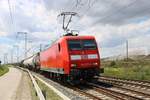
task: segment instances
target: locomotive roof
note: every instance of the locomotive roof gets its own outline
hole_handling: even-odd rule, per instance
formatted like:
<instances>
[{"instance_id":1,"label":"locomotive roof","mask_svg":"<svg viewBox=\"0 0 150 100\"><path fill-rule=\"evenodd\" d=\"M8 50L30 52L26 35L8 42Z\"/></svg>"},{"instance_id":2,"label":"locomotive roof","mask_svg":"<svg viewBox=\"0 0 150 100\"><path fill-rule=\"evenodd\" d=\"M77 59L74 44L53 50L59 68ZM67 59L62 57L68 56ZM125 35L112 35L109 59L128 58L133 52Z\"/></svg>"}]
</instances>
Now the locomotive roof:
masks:
<instances>
[{"instance_id":1,"label":"locomotive roof","mask_svg":"<svg viewBox=\"0 0 150 100\"><path fill-rule=\"evenodd\" d=\"M58 40L54 43L56 43L60 41L62 41L72 39L95 39L95 37L93 36L64 36L62 37Z\"/></svg>"},{"instance_id":2,"label":"locomotive roof","mask_svg":"<svg viewBox=\"0 0 150 100\"><path fill-rule=\"evenodd\" d=\"M63 36L62 39L95 39L94 36Z\"/></svg>"}]
</instances>

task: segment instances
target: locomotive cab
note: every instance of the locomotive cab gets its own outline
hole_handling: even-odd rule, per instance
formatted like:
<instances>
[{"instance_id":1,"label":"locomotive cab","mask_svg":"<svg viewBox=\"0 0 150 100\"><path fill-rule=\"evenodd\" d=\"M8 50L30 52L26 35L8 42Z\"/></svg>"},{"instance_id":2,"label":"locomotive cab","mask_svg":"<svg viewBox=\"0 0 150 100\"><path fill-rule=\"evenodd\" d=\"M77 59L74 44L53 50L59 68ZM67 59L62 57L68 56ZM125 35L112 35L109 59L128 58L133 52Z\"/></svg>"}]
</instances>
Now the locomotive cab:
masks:
<instances>
[{"instance_id":1,"label":"locomotive cab","mask_svg":"<svg viewBox=\"0 0 150 100\"><path fill-rule=\"evenodd\" d=\"M80 69L87 68L96 67L100 66L99 56L97 47L96 43L94 39L82 39L80 40L68 40L68 44L69 52L70 57L71 67L79 68Z\"/></svg>"},{"instance_id":2,"label":"locomotive cab","mask_svg":"<svg viewBox=\"0 0 150 100\"><path fill-rule=\"evenodd\" d=\"M97 45L94 37L90 36L92 37L76 38L72 38L67 40L68 49L70 64L70 72L73 77L79 78L84 80L87 79L92 79L92 77L97 76L99 76L100 72L100 70L103 70L101 69L100 68L100 58Z\"/></svg>"}]
</instances>

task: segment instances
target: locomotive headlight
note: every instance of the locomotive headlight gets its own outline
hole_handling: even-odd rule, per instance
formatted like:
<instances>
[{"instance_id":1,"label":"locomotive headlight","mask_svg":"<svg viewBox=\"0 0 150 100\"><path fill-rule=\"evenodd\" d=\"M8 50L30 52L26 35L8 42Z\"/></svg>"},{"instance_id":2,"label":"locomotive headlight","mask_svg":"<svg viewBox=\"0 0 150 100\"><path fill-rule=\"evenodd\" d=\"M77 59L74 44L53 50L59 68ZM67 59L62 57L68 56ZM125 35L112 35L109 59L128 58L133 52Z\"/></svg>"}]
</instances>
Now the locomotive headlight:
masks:
<instances>
[{"instance_id":1,"label":"locomotive headlight","mask_svg":"<svg viewBox=\"0 0 150 100\"><path fill-rule=\"evenodd\" d=\"M77 67L77 64L71 64L71 67Z\"/></svg>"},{"instance_id":2,"label":"locomotive headlight","mask_svg":"<svg viewBox=\"0 0 150 100\"><path fill-rule=\"evenodd\" d=\"M97 61L96 63L93 63L93 65L98 65Z\"/></svg>"}]
</instances>

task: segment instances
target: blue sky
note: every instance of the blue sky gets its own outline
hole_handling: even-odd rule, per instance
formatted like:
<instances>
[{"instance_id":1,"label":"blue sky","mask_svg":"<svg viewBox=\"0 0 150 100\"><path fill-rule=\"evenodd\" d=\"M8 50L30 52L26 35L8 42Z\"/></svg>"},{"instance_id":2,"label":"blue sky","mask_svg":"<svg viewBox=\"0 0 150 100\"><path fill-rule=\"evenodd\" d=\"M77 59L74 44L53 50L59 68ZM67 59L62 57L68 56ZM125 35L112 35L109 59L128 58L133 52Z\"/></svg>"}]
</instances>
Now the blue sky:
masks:
<instances>
[{"instance_id":1,"label":"blue sky","mask_svg":"<svg viewBox=\"0 0 150 100\"><path fill-rule=\"evenodd\" d=\"M130 53L137 52L142 54L146 54L150 53L150 28L149 30L150 24L150 1L146 0L139 0L135 1L127 0L121 1L123 0L80 0L79 4L76 0L18 0L10 0L10 4L12 15L13 23L12 23L9 11L8 0L1 0L0 3L1 4L0 9L0 59L3 60L4 53L8 53L8 59L10 62L10 52L14 49L13 45L18 45L20 49L20 55L19 53L20 58L23 58L24 40L23 36L19 35L16 39L17 32L28 32L28 49L35 47L28 54L28 56L32 55L33 51L35 54L39 49L39 45L41 44L45 45L51 43L51 40L54 40L58 38L63 34L61 18L58 18L57 15L64 11L74 11L78 13L78 17L73 18L72 22L70 26L71 29L79 30L79 35L91 35L95 36L98 43L100 49L101 57L115 56L120 55L125 55L125 44L126 40L129 40L129 44L130 48L129 49Z\"/></svg>"}]
</instances>

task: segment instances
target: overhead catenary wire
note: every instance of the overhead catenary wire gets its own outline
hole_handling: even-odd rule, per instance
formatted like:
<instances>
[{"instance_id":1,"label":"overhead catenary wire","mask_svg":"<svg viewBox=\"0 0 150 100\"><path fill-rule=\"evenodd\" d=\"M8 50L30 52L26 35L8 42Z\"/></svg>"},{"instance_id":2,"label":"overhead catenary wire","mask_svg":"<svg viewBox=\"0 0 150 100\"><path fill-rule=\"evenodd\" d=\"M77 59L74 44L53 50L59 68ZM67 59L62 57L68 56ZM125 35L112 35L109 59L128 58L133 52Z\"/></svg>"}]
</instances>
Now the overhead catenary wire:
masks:
<instances>
[{"instance_id":1,"label":"overhead catenary wire","mask_svg":"<svg viewBox=\"0 0 150 100\"><path fill-rule=\"evenodd\" d=\"M115 16L119 13L125 9L126 9L133 5L138 1L140 0L133 0L135 1L131 2L128 4L124 6L123 6L120 8L111 13L106 15L99 20L103 20L109 18L113 16ZM97 0L92 1L94 2L90 1L86 1L88 2L88 9L84 10L86 11L82 13L84 13L84 15L89 12L87 10L91 9L91 8L94 4L95 2L96 4ZM82 0L76 0L76 5L75 3L76 10L79 4L80 5L85 6L82 4L81 3ZM112 5L116 4L114 3L110 4ZM82 15L81 19L83 17Z\"/></svg>"},{"instance_id":2,"label":"overhead catenary wire","mask_svg":"<svg viewBox=\"0 0 150 100\"><path fill-rule=\"evenodd\" d=\"M10 0L7 0L8 4L8 7L10 19L10 23L11 27L10 25L10 30L8 31L14 32L15 28L13 15L12 10L11 4ZM13 63L13 50L10 51L10 57L11 55L10 59L10 62ZM15 39L15 41L16 41L16 40ZM13 47L12 46L12 48L13 48Z\"/></svg>"},{"instance_id":3,"label":"overhead catenary wire","mask_svg":"<svg viewBox=\"0 0 150 100\"><path fill-rule=\"evenodd\" d=\"M8 0L9 11L10 17L12 24L14 24L13 16L11 7L10 0Z\"/></svg>"},{"instance_id":4,"label":"overhead catenary wire","mask_svg":"<svg viewBox=\"0 0 150 100\"><path fill-rule=\"evenodd\" d=\"M114 12L105 16L100 19L101 20L103 20L109 18L113 16L115 16L119 13L125 9L126 9L133 5L138 1L140 0L134 0L134 1L118 9Z\"/></svg>"}]
</instances>

